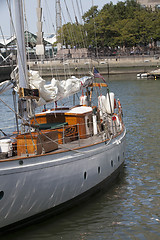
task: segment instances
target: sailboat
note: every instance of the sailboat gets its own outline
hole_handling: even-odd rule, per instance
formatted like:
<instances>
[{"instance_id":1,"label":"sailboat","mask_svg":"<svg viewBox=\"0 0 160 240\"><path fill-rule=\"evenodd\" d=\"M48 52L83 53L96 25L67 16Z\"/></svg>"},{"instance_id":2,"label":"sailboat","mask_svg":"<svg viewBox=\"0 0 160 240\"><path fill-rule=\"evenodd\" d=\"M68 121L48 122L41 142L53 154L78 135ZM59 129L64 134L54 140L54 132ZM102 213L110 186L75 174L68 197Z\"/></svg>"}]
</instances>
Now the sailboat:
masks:
<instances>
[{"instance_id":1,"label":"sailboat","mask_svg":"<svg viewBox=\"0 0 160 240\"><path fill-rule=\"evenodd\" d=\"M110 92L107 84L96 68L94 68L93 72L88 76L80 78L73 77L63 81L52 79L51 84L45 85L45 81L39 76L38 72L27 70L24 37L22 2L21 0L14 0L16 10L17 30L18 69L15 69L12 75L14 81L5 83L7 85L0 88L2 93L5 88L13 87L18 93L18 107L19 111L15 113L21 124L21 129L17 129L12 135L1 137L0 142L0 232L15 228L52 214L57 214L90 197L95 193L104 188L107 189L119 175L123 167L125 156L125 147L126 129L123 122L123 115L120 101L115 99L115 94ZM78 105L68 106L58 106L57 101L66 98L71 95L76 96L78 92L82 92ZM93 91L98 88L106 88L106 95L98 94L98 90L95 90L97 97L97 105L92 105ZM55 102L54 108L48 109L45 106L42 112L35 113L35 108L49 102ZM96 78L100 78L102 82L95 82Z\"/></svg>"}]
</instances>

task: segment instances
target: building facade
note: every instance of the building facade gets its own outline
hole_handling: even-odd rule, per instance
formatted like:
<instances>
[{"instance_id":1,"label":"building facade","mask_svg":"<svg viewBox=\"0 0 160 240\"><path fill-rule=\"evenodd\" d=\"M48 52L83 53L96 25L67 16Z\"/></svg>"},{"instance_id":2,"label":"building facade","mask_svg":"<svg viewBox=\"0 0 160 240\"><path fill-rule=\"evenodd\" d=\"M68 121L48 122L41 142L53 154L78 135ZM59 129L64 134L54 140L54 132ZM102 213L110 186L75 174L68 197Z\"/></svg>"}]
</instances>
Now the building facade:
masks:
<instances>
[{"instance_id":1,"label":"building facade","mask_svg":"<svg viewBox=\"0 0 160 240\"><path fill-rule=\"evenodd\" d=\"M136 1L142 5L142 6L147 7L151 7L154 11L156 8L160 9L160 0L138 0Z\"/></svg>"}]
</instances>

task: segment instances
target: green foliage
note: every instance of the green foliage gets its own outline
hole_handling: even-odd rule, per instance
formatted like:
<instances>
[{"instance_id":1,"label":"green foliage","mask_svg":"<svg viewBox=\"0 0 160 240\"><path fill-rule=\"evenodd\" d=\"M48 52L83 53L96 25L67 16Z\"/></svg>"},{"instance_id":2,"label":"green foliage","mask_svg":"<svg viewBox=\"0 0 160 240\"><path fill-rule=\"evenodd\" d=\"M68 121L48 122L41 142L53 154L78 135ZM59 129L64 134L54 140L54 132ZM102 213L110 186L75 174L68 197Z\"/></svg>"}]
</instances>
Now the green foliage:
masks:
<instances>
[{"instance_id":1,"label":"green foliage","mask_svg":"<svg viewBox=\"0 0 160 240\"><path fill-rule=\"evenodd\" d=\"M90 46L94 47L98 46L99 48L108 47L113 47L122 46L128 47L140 45L147 46L150 42L154 42L160 39L160 11L158 10L153 11L149 8L144 8L139 5L136 0L127 0L124 2L118 2L115 6L111 1L109 4L105 4L99 12L97 6L93 7L86 12L83 17L84 23L83 25L77 24L73 24L69 23L63 26L60 32L59 36L59 40L64 44L73 46L74 45L80 47L85 46L89 47Z\"/></svg>"},{"instance_id":2,"label":"green foliage","mask_svg":"<svg viewBox=\"0 0 160 240\"><path fill-rule=\"evenodd\" d=\"M92 7L84 14L82 18L84 21L84 22L88 23L98 15L98 9L97 11L98 7L99 6L94 6Z\"/></svg>"},{"instance_id":3,"label":"green foliage","mask_svg":"<svg viewBox=\"0 0 160 240\"><path fill-rule=\"evenodd\" d=\"M64 26L60 29L59 34L57 38L57 41L61 43L67 47L68 47L69 44L72 47L76 46L79 47L84 47L85 43L84 42L84 27L82 25L78 24L79 25L75 24L68 23L64 25L62 25Z\"/></svg>"}]
</instances>

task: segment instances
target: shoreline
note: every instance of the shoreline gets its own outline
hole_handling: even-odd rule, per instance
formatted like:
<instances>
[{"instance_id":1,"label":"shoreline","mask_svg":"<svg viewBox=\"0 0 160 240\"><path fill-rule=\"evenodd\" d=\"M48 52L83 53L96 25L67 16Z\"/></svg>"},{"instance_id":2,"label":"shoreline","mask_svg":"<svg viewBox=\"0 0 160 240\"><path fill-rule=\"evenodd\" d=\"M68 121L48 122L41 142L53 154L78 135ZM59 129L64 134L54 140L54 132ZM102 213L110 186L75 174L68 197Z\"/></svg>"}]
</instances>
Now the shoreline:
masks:
<instances>
[{"instance_id":1,"label":"shoreline","mask_svg":"<svg viewBox=\"0 0 160 240\"><path fill-rule=\"evenodd\" d=\"M74 76L85 75L90 71L92 71L93 67L96 67L101 74L102 75L106 75L129 74L135 74L147 72L155 69L160 68L160 60L153 57L134 57L136 58L126 57L127 58L122 57L124 58L101 59L97 60L87 59L78 59L74 60L70 59L63 62L57 61L46 61L42 63L40 61L37 65L37 63L30 62L29 64L32 70L39 71L41 76L46 77L52 76L54 77L58 76L62 77L66 75L76 75ZM55 75L54 73L55 70Z\"/></svg>"},{"instance_id":2,"label":"shoreline","mask_svg":"<svg viewBox=\"0 0 160 240\"><path fill-rule=\"evenodd\" d=\"M28 63L30 69L40 72L40 76L45 77L64 77L65 75L72 76L70 75L78 76L83 75L81 76L87 75L89 71L92 71L93 67L97 68L101 75L105 75L130 74L135 74L147 72L160 68L160 59L158 58L147 56L131 56L127 57L116 57L100 59L69 59L65 61L55 60L39 62L33 61ZM12 67L10 66L0 66L0 82L9 79Z\"/></svg>"}]
</instances>

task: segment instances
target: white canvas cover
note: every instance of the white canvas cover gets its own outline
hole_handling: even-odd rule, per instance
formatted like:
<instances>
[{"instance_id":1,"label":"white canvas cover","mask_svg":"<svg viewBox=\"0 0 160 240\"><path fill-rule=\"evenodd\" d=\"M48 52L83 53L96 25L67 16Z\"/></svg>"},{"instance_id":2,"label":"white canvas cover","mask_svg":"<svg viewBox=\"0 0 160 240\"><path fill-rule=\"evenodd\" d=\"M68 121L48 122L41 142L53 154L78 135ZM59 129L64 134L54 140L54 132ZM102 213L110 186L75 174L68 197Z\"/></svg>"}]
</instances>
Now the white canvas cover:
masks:
<instances>
[{"instance_id":1,"label":"white canvas cover","mask_svg":"<svg viewBox=\"0 0 160 240\"><path fill-rule=\"evenodd\" d=\"M0 84L0 94L1 94L6 91L7 91L13 87L13 83L9 80L8 80L6 81L5 81L1 83Z\"/></svg>"},{"instance_id":2,"label":"white canvas cover","mask_svg":"<svg viewBox=\"0 0 160 240\"><path fill-rule=\"evenodd\" d=\"M91 84L91 77L83 77L79 79L74 76L66 80L56 80L54 77L49 84L46 84L46 81L40 77L38 71L34 71L30 70L28 73L29 79L29 86L33 89L39 89L40 98L38 102L37 101L37 106L41 106L47 103L60 100L61 99L68 97L80 91L82 88L87 86ZM18 81L18 73L16 77ZM18 92L18 87L17 90Z\"/></svg>"}]
</instances>

